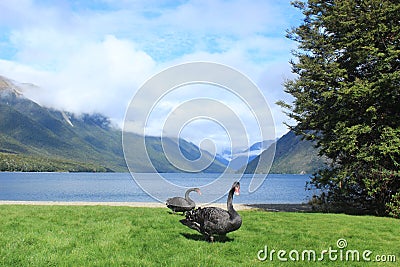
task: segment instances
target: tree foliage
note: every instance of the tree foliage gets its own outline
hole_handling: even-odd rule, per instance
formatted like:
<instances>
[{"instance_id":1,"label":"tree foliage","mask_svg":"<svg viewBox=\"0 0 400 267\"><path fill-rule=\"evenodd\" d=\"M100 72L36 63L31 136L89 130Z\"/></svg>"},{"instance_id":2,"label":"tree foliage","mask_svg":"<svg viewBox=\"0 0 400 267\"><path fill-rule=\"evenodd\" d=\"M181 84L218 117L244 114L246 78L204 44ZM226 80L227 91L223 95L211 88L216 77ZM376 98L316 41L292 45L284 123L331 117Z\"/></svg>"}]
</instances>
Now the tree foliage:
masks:
<instances>
[{"instance_id":1,"label":"tree foliage","mask_svg":"<svg viewBox=\"0 0 400 267\"><path fill-rule=\"evenodd\" d=\"M0 152L0 172L6 171L13 172L106 172L111 171L105 167L91 163L85 163L73 161L67 159L51 157L47 157L34 155L26 155L20 154L6 153Z\"/></svg>"},{"instance_id":2,"label":"tree foliage","mask_svg":"<svg viewBox=\"0 0 400 267\"><path fill-rule=\"evenodd\" d=\"M400 5L399 1L361 0L338 1L332 0L309 0L305 2L296 1L291 4L301 10L305 18L301 25L289 31L287 37L298 43L298 49L292 53L296 57L291 63L293 73L297 74L296 78L285 83L285 91L295 97L293 103L278 102L288 110L287 114L299 123L291 128L309 140L315 140L321 154L329 158L332 163L329 167L314 174L311 183L318 188L324 189L327 201L334 204L372 211L378 214L399 214L400 164Z\"/></svg>"}]
</instances>

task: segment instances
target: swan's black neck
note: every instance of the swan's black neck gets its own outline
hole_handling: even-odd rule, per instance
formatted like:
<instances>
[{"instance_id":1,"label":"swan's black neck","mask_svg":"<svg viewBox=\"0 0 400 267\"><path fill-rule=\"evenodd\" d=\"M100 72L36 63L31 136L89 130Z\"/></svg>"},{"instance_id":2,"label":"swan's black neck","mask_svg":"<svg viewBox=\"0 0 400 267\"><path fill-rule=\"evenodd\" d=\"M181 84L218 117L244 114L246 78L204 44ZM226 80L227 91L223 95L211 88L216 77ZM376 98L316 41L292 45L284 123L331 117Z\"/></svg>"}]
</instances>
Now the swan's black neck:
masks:
<instances>
[{"instance_id":1,"label":"swan's black neck","mask_svg":"<svg viewBox=\"0 0 400 267\"><path fill-rule=\"evenodd\" d=\"M190 202L194 202L193 201L189 196L190 192L195 191L195 189L193 188L189 189L188 189L185 194L185 199Z\"/></svg>"},{"instance_id":2,"label":"swan's black neck","mask_svg":"<svg viewBox=\"0 0 400 267\"><path fill-rule=\"evenodd\" d=\"M233 216L237 215L237 213L234 208L232 203L233 199L233 195L235 191L235 187L234 188L233 186L229 192L227 202L227 208L230 215Z\"/></svg>"}]
</instances>

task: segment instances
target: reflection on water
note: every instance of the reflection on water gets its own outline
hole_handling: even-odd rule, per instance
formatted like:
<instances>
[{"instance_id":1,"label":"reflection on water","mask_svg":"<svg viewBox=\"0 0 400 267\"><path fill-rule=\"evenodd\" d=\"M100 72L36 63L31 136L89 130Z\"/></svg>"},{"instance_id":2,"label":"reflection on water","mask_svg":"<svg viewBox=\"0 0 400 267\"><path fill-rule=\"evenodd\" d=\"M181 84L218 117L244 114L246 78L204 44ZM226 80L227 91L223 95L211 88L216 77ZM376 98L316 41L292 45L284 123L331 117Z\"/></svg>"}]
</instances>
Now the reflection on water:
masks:
<instances>
[{"instance_id":1,"label":"reflection on water","mask_svg":"<svg viewBox=\"0 0 400 267\"><path fill-rule=\"evenodd\" d=\"M83 201L106 202L151 202L156 201L139 187L129 173L0 173L0 200L50 201ZM316 192L304 190L306 183L309 179L309 175L291 175L269 174L259 189L250 194L248 190L252 175L246 175L241 178L241 196L235 196L234 203L303 203ZM185 187L201 187L211 183L220 175L216 174L170 174L163 174L163 178L173 184ZM231 185L230 180L225 183L226 189L202 191L203 195L191 194L191 198L197 202L203 203L220 197L219 192L227 192ZM162 187L157 185L158 174L146 174L148 181L158 193L161 200L177 195L184 195L185 188L180 192L168 192ZM226 202L225 195L216 202ZM235 179L240 177L229 177Z\"/></svg>"}]
</instances>

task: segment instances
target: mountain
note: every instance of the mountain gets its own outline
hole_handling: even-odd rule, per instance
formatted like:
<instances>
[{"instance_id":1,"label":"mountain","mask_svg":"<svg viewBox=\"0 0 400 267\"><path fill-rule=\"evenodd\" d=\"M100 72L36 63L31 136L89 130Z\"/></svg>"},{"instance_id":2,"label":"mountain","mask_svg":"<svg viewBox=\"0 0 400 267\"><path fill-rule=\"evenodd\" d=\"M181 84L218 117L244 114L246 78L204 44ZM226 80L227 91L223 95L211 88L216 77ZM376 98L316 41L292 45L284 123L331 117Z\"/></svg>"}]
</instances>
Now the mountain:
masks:
<instances>
[{"instance_id":1,"label":"mountain","mask_svg":"<svg viewBox=\"0 0 400 267\"><path fill-rule=\"evenodd\" d=\"M145 139L146 151L152 164L158 172L182 172L174 166L171 162L176 162L179 167L184 170L191 170L196 169L197 162L195 161L203 154L207 162L211 162L210 166L209 166L201 172L216 173L222 172L225 170L226 166L217 160L214 160L211 154L206 151L202 151L195 145L183 139L167 138L165 136L162 142L160 137L146 136ZM148 164L147 155L143 153L134 153L136 152L131 150L127 152L127 159L131 168L134 167L133 172L151 172L154 170L152 166ZM143 142L143 138L136 134L132 133L126 133L124 136L125 142L129 143L132 148L138 147L140 146L139 142ZM180 160L182 154L190 163ZM164 152L165 151L172 151L172 153L168 153L168 159ZM179 150L176 149L178 146Z\"/></svg>"},{"instance_id":2,"label":"mountain","mask_svg":"<svg viewBox=\"0 0 400 267\"><path fill-rule=\"evenodd\" d=\"M65 169L61 165L66 164L69 171L121 171L126 170L120 139L120 132L113 128L105 117L98 114L77 116L63 112L42 107L36 103L24 97L11 81L1 77L0 88L0 146L2 154L2 163L10 167L3 166L2 169L19 169L28 171L36 169L31 165L36 165L41 170ZM20 161L22 157L25 162L30 162L30 166L11 166L13 161ZM43 168L43 164L51 169ZM56 161L58 166L52 166Z\"/></svg>"},{"instance_id":3,"label":"mountain","mask_svg":"<svg viewBox=\"0 0 400 267\"><path fill-rule=\"evenodd\" d=\"M270 173L291 173L295 174L306 173L312 173L326 165L326 161L318 155L318 151L312 142L307 140L303 140L292 131L290 131L279 139L276 144L275 154L271 168ZM272 148L266 150L260 155L254 159L246 166L245 173L267 173L267 166L266 162L270 162L272 154ZM259 162L260 163L257 169L256 168Z\"/></svg>"},{"instance_id":4,"label":"mountain","mask_svg":"<svg viewBox=\"0 0 400 267\"><path fill-rule=\"evenodd\" d=\"M234 170L238 170L242 168L250 162L259 155L272 144L276 141L272 140L266 140L264 141L256 142L248 148L247 149L238 151L233 153L232 154L230 150L227 150L223 152L223 156L218 156L222 159L219 160L227 165L229 164L229 167Z\"/></svg>"},{"instance_id":5,"label":"mountain","mask_svg":"<svg viewBox=\"0 0 400 267\"><path fill-rule=\"evenodd\" d=\"M111 124L109 119L100 114L87 114L77 115L67 112L46 108L24 97L21 89L16 82L0 76L0 170L19 171L127 171L122 146L122 131ZM159 172L174 172L179 171L169 163L163 152L160 139L156 137L146 137L146 143L152 163ZM178 144L182 154L188 157L197 158L203 152L196 146L186 141L167 138L165 142ZM136 155L137 165L136 172L146 172L152 168L142 164L144 155ZM225 167L222 163L215 161L204 171L213 172L223 171ZM143 140L138 136L133 136L138 140Z\"/></svg>"},{"instance_id":6,"label":"mountain","mask_svg":"<svg viewBox=\"0 0 400 267\"><path fill-rule=\"evenodd\" d=\"M268 148L271 144L272 144L277 140L265 140L263 141L254 143L252 146L245 151L255 152L253 151L261 151L261 152Z\"/></svg>"},{"instance_id":7,"label":"mountain","mask_svg":"<svg viewBox=\"0 0 400 267\"><path fill-rule=\"evenodd\" d=\"M0 171L119 171L127 171L122 145L122 131L111 124L109 119L100 114L85 114L77 115L72 113L46 108L24 97L23 92L19 84L8 79L0 76ZM223 156L218 156L214 159L208 152L202 151L195 145L182 139L165 138L162 146L160 137L147 136L145 140L148 154L151 161L151 166L147 160L147 155L143 153L130 153L130 160L134 161L135 172L148 172L153 170L152 165L160 172L180 172L170 161L177 162L179 166L189 169L196 168L196 164L202 164L196 161L202 154L206 161L212 163L202 172L223 172L229 159L231 169L238 170L245 165L247 173L263 173L267 171L267 167L265 163L272 160L271 145L274 141L265 141L256 143L247 149L231 154L231 150ZM324 160L318 156L318 151L310 141L301 140L301 137L289 132L277 141L274 161L270 173L311 173L324 165ZM143 142L143 138L132 133L128 135L132 144ZM175 151L167 158L162 149L170 147L179 147L179 151ZM180 160L181 154L193 161L192 165ZM258 161L261 165L256 169ZM248 163L247 154L250 159Z\"/></svg>"}]
</instances>

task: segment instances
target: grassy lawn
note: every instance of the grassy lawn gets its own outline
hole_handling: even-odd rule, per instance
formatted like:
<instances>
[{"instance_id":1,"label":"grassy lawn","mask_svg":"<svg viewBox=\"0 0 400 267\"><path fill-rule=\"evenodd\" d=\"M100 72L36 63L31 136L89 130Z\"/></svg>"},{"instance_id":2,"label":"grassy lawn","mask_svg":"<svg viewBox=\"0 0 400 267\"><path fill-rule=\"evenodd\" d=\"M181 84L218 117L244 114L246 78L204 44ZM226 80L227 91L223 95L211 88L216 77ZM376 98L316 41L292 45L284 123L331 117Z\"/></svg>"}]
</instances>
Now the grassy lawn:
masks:
<instances>
[{"instance_id":1,"label":"grassy lawn","mask_svg":"<svg viewBox=\"0 0 400 267\"><path fill-rule=\"evenodd\" d=\"M167 209L96 206L35 206L1 205L0 210L0 266L272 266L308 266L312 265L337 266L345 265L354 266L396 266L400 261L400 220L367 216L351 216L339 214L297 213L280 213L260 211L240 211L244 223L238 231L228 234L226 240L219 239L214 243L208 243L196 232L178 223L182 216L170 214ZM344 262L346 250L357 250L362 254L365 249L373 252L368 257L374 261L376 255L396 255L396 263L385 262L383 263L359 261ZM330 261L327 253L321 262L301 261L301 253L305 250L315 250L318 258L323 250L330 249L337 251L338 260ZM269 258L265 261L260 261L257 257L258 251L263 250L267 244L269 250L285 250L288 262L280 262L275 252L272 264ZM288 253L296 249L300 254L298 263L290 260ZM347 247L341 250L337 246L336 241L343 237L347 242ZM340 251L343 251L343 261L340 261Z\"/></svg>"}]
</instances>

